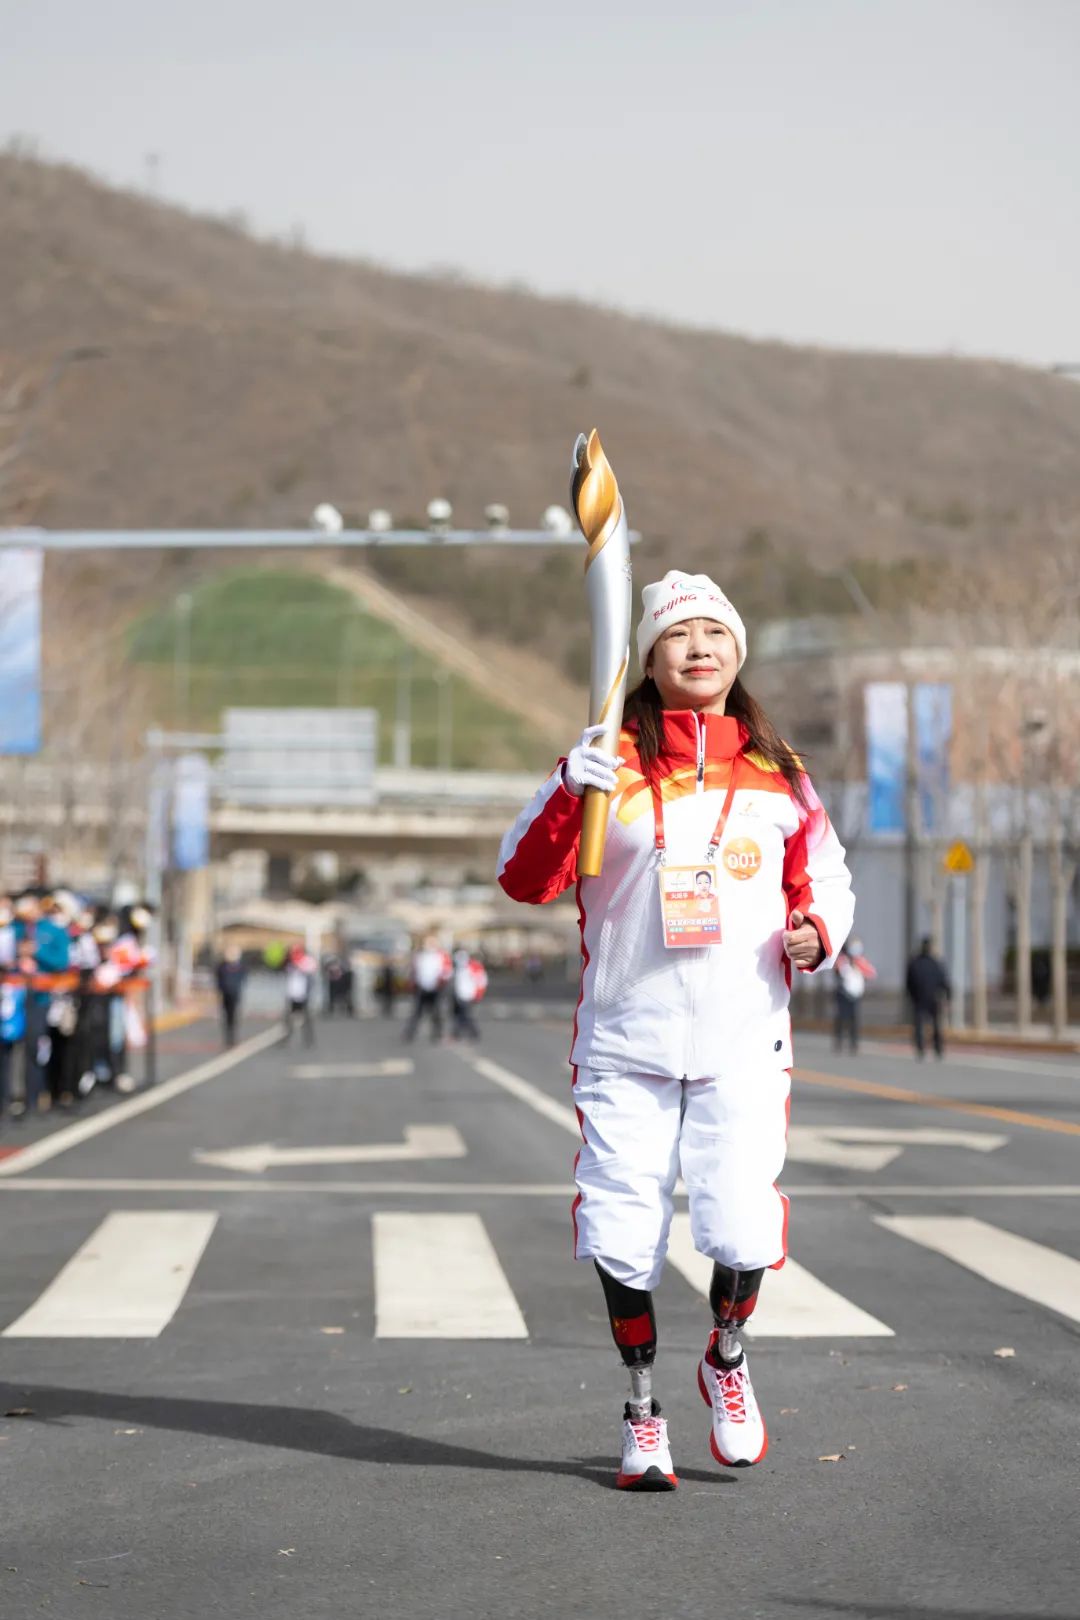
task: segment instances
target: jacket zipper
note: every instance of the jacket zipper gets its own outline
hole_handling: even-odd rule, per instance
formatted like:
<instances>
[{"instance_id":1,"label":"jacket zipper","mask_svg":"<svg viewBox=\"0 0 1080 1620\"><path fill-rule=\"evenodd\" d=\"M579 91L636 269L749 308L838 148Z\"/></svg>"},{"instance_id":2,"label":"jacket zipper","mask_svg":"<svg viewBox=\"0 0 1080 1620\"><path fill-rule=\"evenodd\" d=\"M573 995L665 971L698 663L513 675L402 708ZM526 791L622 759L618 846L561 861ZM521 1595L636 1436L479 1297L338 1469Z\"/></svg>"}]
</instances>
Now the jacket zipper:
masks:
<instances>
[{"instance_id":1,"label":"jacket zipper","mask_svg":"<svg viewBox=\"0 0 1080 1620\"><path fill-rule=\"evenodd\" d=\"M693 1051L693 1032L695 1012L695 986L699 965L696 961L686 963L688 996L686 1036L684 1050L684 1079L689 1079L691 1074ZM706 723L700 715L694 715L697 728L697 752L696 795L704 795L704 790L706 732Z\"/></svg>"}]
</instances>

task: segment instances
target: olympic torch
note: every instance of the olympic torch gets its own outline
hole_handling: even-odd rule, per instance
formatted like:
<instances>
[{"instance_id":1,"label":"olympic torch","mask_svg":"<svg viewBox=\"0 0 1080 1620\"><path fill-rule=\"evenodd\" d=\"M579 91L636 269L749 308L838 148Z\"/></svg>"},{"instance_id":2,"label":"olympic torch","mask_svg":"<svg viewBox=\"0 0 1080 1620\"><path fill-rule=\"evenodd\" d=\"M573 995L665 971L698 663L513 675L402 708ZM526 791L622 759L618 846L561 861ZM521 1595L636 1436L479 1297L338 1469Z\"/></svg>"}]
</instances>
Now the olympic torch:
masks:
<instances>
[{"instance_id":1,"label":"olympic torch","mask_svg":"<svg viewBox=\"0 0 1080 1620\"><path fill-rule=\"evenodd\" d=\"M591 636L589 724L606 726L595 745L612 754L617 754L627 679L631 614L632 582L628 525L616 479L602 447L596 430L579 436L574 447L571 500L589 551L584 566ZM609 806L609 795L592 786L585 791L577 876L597 876L601 872Z\"/></svg>"}]
</instances>

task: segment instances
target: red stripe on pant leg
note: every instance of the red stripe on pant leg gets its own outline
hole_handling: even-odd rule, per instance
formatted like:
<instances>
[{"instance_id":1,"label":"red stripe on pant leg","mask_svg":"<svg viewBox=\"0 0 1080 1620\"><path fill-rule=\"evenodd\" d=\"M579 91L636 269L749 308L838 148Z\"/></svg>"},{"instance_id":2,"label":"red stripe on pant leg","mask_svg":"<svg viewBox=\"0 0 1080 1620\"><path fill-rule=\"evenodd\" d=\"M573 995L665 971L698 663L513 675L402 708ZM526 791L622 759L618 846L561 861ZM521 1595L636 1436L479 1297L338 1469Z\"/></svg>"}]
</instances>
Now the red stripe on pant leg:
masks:
<instances>
[{"instance_id":1,"label":"red stripe on pant leg","mask_svg":"<svg viewBox=\"0 0 1080 1620\"><path fill-rule=\"evenodd\" d=\"M787 1257L788 1251L788 1240L790 1201L774 1184L774 1189L781 1201L782 1207L782 1254L779 1260L773 1263L769 1269L781 1269ZM785 1141L790 1125L791 1097L790 1085L791 1073L789 1069L789 1091L785 1099Z\"/></svg>"},{"instance_id":2,"label":"red stripe on pant leg","mask_svg":"<svg viewBox=\"0 0 1080 1620\"><path fill-rule=\"evenodd\" d=\"M577 1192L572 1202L571 1211L571 1217L573 1232L573 1246L572 1253L575 1261L578 1257L578 1243L579 1237L577 1217L577 1213L582 1201L582 1194ZM584 1121L583 1114L575 1104L575 1110L582 1139L585 1143ZM572 1068L572 1089L576 1086L578 1075L578 1068L575 1064ZM573 1174L576 1180L577 1169L580 1155L580 1149L574 1159Z\"/></svg>"}]
</instances>

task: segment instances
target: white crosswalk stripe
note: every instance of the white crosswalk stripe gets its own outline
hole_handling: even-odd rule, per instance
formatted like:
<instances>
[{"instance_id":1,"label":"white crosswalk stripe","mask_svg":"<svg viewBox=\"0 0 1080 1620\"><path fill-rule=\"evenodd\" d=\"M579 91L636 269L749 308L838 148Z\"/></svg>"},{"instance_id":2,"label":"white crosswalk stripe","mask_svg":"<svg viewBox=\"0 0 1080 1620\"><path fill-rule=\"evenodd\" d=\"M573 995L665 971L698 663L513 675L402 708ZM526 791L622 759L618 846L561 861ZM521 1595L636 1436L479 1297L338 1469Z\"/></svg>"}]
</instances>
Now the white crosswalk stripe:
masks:
<instances>
[{"instance_id":1,"label":"white crosswalk stripe","mask_svg":"<svg viewBox=\"0 0 1080 1620\"><path fill-rule=\"evenodd\" d=\"M0 1334L5 1339L143 1339L159 1337L180 1310L220 1217L214 1211L115 1211L107 1216L29 1307ZM442 1212L423 1214L383 1211L372 1215L375 1336L381 1339L504 1340L529 1338L529 1328L484 1219L479 1213ZM980 1220L964 1216L876 1216L877 1226L946 1258L985 1281L1076 1322L1080 1322L1080 1260ZM750 1328L751 1338L893 1338L894 1329L790 1258L779 1271L768 1273ZM693 1247L688 1213L673 1217L668 1255L671 1264L700 1296L707 1298L713 1264ZM283 1297L289 1290L289 1278L279 1277Z\"/></svg>"},{"instance_id":2,"label":"white crosswalk stripe","mask_svg":"<svg viewBox=\"0 0 1080 1620\"><path fill-rule=\"evenodd\" d=\"M219 1217L213 1212L111 1212L24 1314L4 1329L4 1338L155 1338L172 1319L185 1294Z\"/></svg>"},{"instance_id":3,"label":"white crosswalk stripe","mask_svg":"<svg viewBox=\"0 0 1080 1620\"><path fill-rule=\"evenodd\" d=\"M376 1213L373 1218L377 1338L502 1339L527 1338L528 1328L479 1214L434 1214Z\"/></svg>"},{"instance_id":4,"label":"white crosswalk stripe","mask_svg":"<svg viewBox=\"0 0 1080 1620\"><path fill-rule=\"evenodd\" d=\"M831 1288L789 1257L779 1271L767 1273L750 1327L751 1337L893 1337L892 1329ZM673 1217L668 1255L670 1261L697 1291L707 1298L712 1274L712 1262L694 1248L688 1214L677 1214Z\"/></svg>"},{"instance_id":5,"label":"white crosswalk stripe","mask_svg":"<svg viewBox=\"0 0 1080 1620\"><path fill-rule=\"evenodd\" d=\"M993 1284L1080 1323L1080 1261L1062 1253L975 1218L959 1216L901 1217L877 1216L877 1225L942 1255Z\"/></svg>"}]
</instances>

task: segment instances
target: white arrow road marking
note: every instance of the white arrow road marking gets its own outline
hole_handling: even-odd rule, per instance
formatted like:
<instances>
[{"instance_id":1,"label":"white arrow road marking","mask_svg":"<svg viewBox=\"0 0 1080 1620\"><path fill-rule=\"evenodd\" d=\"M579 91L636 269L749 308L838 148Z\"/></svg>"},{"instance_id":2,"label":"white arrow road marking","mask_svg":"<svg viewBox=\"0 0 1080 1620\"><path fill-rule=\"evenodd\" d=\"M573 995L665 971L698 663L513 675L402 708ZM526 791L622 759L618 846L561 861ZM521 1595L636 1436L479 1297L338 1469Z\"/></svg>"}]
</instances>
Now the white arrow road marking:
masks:
<instances>
[{"instance_id":1,"label":"white arrow road marking","mask_svg":"<svg viewBox=\"0 0 1080 1620\"><path fill-rule=\"evenodd\" d=\"M291 1071L291 1078L304 1080L330 1078L359 1078L388 1076L408 1076L414 1072L415 1065L410 1059L389 1059L364 1063L312 1064L296 1066Z\"/></svg>"},{"instance_id":2,"label":"white arrow road marking","mask_svg":"<svg viewBox=\"0 0 1080 1620\"><path fill-rule=\"evenodd\" d=\"M872 1172L885 1168L901 1155L905 1147L918 1145L962 1148L984 1153L994 1151L1007 1143L1008 1138L991 1134L930 1128L897 1128L792 1126L789 1130L787 1156L790 1161Z\"/></svg>"},{"instance_id":3,"label":"white arrow road marking","mask_svg":"<svg viewBox=\"0 0 1080 1620\"><path fill-rule=\"evenodd\" d=\"M124 1211L109 1214L24 1315L5 1328L4 1338L156 1338L171 1320L183 1298L218 1219L217 1212Z\"/></svg>"},{"instance_id":4,"label":"white arrow road marking","mask_svg":"<svg viewBox=\"0 0 1080 1620\"><path fill-rule=\"evenodd\" d=\"M440 1126L406 1126L403 1143L296 1148L279 1148L270 1143L256 1144L229 1150L194 1152L193 1157L197 1162L240 1172L261 1173L272 1167L366 1163L391 1163L431 1159L452 1159L465 1157L468 1150L456 1127Z\"/></svg>"}]
</instances>

